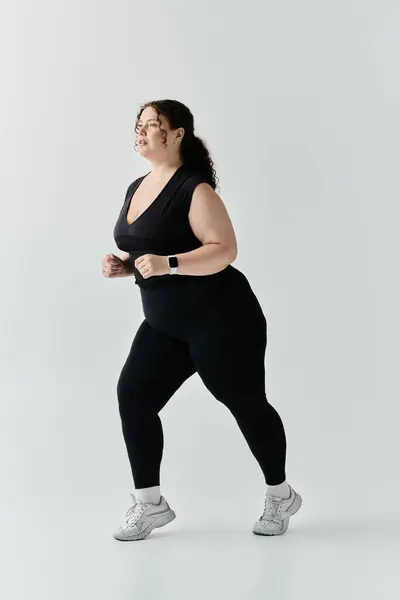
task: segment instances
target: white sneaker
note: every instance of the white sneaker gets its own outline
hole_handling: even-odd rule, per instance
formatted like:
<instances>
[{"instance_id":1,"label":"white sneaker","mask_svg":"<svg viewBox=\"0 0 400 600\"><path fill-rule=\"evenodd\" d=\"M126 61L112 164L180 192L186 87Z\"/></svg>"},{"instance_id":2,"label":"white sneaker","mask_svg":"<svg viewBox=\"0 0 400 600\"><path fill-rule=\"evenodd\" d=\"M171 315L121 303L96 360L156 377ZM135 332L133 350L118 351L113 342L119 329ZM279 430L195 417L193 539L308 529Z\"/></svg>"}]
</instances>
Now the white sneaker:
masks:
<instances>
[{"instance_id":1,"label":"white sneaker","mask_svg":"<svg viewBox=\"0 0 400 600\"><path fill-rule=\"evenodd\" d=\"M270 495L267 489L265 496L265 501L263 513L257 522L253 525L253 533L261 535L279 535L285 533L288 527L290 517L298 511L302 504L302 498L289 484L290 493L290 497L286 499Z\"/></svg>"},{"instance_id":2,"label":"white sneaker","mask_svg":"<svg viewBox=\"0 0 400 600\"><path fill-rule=\"evenodd\" d=\"M148 536L154 528L161 527L173 520L176 516L175 512L171 509L163 496L162 496L159 504L144 503L136 500L134 494L130 493L134 502L128 509L125 514L125 522L117 531L112 534L114 538L121 541L133 541L143 539Z\"/></svg>"}]
</instances>

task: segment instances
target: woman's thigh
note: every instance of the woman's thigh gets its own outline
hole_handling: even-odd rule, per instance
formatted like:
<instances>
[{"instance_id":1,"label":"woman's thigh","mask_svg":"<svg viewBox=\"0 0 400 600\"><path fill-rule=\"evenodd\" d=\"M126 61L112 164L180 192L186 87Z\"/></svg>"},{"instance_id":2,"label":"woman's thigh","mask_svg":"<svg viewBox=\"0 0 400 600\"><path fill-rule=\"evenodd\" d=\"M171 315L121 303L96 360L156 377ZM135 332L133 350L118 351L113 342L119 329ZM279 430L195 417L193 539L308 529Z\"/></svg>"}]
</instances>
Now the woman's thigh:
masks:
<instances>
[{"instance_id":1,"label":"woman's thigh","mask_svg":"<svg viewBox=\"0 0 400 600\"><path fill-rule=\"evenodd\" d=\"M196 372L191 358L188 345L151 327L145 319L139 327L132 342L130 350L120 374L117 385L117 391L119 403L130 410L153 411L159 412L172 396L187 379Z\"/></svg>"},{"instance_id":2,"label":"woman's thigh","mask_svg":"<svg viewBox=\"0 0 400 600\"><path fill-rule=\"evenodd\" d=\"M208 390L220 401L231 406L236 402L243 403L246 399L255 398L261 399L265 398L265 354L267 342L267 322L256 297L248 294L244 300L232 299L231 304L227 304L224 311L219 310L215 313L209 312L207 320L202 320L201 325L193 331L189 342L190 354L196 370Z\"/></svg>"}]
</instances>

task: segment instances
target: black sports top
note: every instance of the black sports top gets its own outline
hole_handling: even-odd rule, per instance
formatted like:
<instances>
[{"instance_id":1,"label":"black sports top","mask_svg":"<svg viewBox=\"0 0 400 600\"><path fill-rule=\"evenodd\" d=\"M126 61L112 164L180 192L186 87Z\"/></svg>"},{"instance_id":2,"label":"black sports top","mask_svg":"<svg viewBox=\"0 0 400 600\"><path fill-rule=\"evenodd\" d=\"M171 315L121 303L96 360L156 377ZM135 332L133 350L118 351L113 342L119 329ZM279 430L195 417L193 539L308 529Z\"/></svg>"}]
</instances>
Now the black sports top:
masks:
<instances>
[{"instance_id":1,"label":"black sports top","mask_svg":"<svg viewBox=\"0 0 400 600\"><path fill-rule=\"evenodd\" d=\"M141 176L130 184L127 190L124 202L114 229L114 239L118 248L130 254L130 263L134 269L135 283L142 287L155 285L169 279L183 276L168 274L143 278L133 262L140 256L147 253L165 256L188 252L202 246L202 242L196 237L191 228L188 217L192 197L195 187L202 182L206 182L205 178L187 166L181 165L173 175L153 202L129 225L127 221L127 214L132 196L140 184L147 175ZM198 275L184 275L189 278L196 278Z\"/></svg>"}]
</instances>

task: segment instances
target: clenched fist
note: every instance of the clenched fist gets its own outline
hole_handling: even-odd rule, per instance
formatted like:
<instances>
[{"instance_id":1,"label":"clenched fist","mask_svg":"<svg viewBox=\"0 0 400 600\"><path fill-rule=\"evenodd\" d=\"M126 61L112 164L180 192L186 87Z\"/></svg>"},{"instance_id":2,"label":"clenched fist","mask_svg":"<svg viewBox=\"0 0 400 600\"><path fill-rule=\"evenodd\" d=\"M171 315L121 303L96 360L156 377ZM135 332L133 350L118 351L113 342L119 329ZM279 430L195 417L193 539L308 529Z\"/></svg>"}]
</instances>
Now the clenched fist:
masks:
<instances>
[{"instance_id":1,"label":"clenched fist","mask_svg":"<svg viewBox=\"0 0 400 600\"><path fill-rule=\"evenodd\" d=\"M138 270L142 276L144 278L169 274L170 268L169 270L168 258L169 257L165 256L150 254L146 254L141 256L135 260L135 266Z\"/></svg>"},{"instance_id":2,"label":"clenched fist","mask_svg":"<svg viewBox=\"0 0 400 600\"><path fill-rule=\"evenodd\" d=\"M127 276L132 274L132 271L129 266L128 262L123 260L111 253L105 256L102 262L102 271L104 276L110 278Z\"/></svg>"}]
</instances>

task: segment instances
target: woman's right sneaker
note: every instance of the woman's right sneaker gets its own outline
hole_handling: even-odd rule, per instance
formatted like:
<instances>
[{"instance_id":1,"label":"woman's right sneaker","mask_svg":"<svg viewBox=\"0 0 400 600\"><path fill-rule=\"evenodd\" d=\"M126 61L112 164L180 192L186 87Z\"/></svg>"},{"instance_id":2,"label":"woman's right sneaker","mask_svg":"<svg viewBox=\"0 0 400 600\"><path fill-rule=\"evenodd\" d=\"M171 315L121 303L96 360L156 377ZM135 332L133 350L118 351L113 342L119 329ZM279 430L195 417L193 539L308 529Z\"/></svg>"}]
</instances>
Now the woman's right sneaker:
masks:
<instances>
[{"instance_id":1,"label":"woman's right sneaker","mask_svg":"<svg viewBox=\"0 0 400 600\"><path fill-rule=\"evenodd\" d=\"M125 522L117 531L112 534L114 538L121 541L134 541L143 539L149 535L154 528L161 527L172 521L176 516L175 512L171 509L162 495L159 504L144 503L137 501L134 494L130 493L132 497L133 503L128 509L125 514Z\"/></svg>"}]
</instances>

